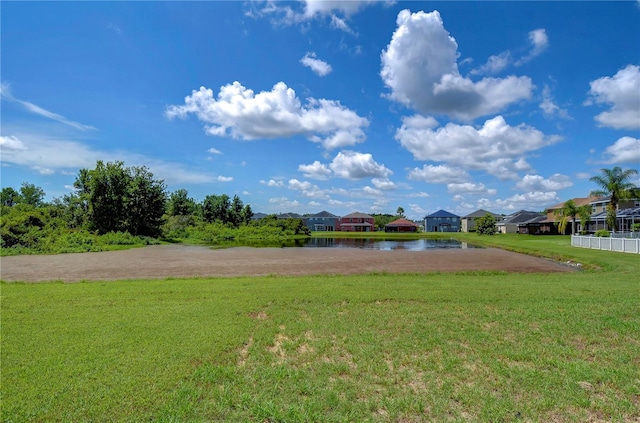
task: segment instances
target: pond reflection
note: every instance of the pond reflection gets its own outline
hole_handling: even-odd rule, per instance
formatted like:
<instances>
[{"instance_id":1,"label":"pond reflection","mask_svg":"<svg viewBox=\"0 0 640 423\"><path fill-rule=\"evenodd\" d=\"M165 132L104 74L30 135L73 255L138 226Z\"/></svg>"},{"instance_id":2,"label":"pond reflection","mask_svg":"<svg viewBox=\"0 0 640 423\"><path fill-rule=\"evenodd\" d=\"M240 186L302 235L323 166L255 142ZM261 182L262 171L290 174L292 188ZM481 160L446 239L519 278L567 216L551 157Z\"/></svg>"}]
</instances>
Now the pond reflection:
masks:
<instances>
[{"instance_id":1,"label":"pond reflection","mask_svg":"<svg viewBox=\"0 0 640 423\"><path fill-rule=\"evenodd\" d=\"M298 248L302 247L321 248L356 248L368 250L375 250L390 251L395 250L418 251L425 251L435 249L455 249L482 248L475 245L451 239L428 239L424 238L416 239L392 239L370 238L308 238L306 239L283 240L277 241L253 241L233 242L217 244L216 248L248 247L263 248Z\"/></svg>"}]
</instances>

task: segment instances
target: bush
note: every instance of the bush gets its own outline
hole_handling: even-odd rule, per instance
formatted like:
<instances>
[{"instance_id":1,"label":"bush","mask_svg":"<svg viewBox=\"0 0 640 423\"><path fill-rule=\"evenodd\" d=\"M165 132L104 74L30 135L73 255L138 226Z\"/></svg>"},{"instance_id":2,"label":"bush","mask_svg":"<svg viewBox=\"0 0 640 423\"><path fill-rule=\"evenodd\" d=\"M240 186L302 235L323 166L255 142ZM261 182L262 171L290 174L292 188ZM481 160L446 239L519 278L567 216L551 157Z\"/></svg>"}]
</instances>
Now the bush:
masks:
<instances>
[{"instance_id":1,"label":"bush","mask_svg":"<svg viewBox=\"0 0 640 423\"><path fill-rule=\"evenodd\" d=\"M486 215L476 220L476 231L478 235L494 235L496 232L496 220L491 214L486 214Z\"/></svg>"},{"instance_id":2,"label":"bush","mask_svg":"<svg viewBox=\"0 0 640 423\"><path fill-rule=\"evenodd\" d=\"M604 229L599 229L601 230L597 230L594 235L597 237L608 237L610 236L610 232L608 230Z\"/></svg>"}]
</instances>

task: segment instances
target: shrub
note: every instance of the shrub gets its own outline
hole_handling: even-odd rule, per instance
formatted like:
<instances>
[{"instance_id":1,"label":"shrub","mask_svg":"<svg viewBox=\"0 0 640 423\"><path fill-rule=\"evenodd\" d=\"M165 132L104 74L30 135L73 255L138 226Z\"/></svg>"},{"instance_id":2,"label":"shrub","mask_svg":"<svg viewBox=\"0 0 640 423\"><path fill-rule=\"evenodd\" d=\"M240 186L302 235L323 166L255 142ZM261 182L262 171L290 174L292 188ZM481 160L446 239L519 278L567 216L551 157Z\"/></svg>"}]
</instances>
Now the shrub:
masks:
<instances>
[{"instance_id":1,"label":"shrub","mask_svg":"<svg viewBox=\"0 0 640 423\"><path fill-rule=\"evenodd\" d=\"M608 237L610 236L610 232L608 230L604 229L599 229L601 230L597 230L594 235L597 237Z\"/></svg>"}]
</instances>

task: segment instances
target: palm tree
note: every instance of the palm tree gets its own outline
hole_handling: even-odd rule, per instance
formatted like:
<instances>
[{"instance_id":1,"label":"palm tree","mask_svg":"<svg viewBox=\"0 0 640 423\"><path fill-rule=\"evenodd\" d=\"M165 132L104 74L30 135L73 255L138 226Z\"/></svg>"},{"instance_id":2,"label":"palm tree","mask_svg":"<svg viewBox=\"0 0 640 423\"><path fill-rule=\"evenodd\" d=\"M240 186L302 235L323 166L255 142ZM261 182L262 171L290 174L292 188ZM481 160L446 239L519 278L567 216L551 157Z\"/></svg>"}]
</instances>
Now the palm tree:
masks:
<instances>
[{"instance_id":1,"label":"palm tree","mask_svg":"<svg viewBox=\"0 0 640 423\"><path fill-rule=\"evenodd\" d=\"M601 169L601 174L590 178L590 180L600 186L601 190L595 190L590 193L590 196L610 196L610 201L607 207L607 223L609 230L617 230L616 214L619 200L628 199L638 195L639 188L630 182L631 177L638 174L637 169L629 169L623 170L617 166L612 169Z\"/></svg>"},{"instance_id":2,"label":"palm tree","mask_svg":"<svg viewBox=\"0 0 640 423\"><path fill-rule=\"evenodd\" d=\"M405 210L400 206L399 206L396 213L398 217L404 218L405 217L404 214Z\"/></svg>"},{"instance_id":3,"label":"palm tree","mask_svg":"<svg viewBox=\"0 0 640 423\"><path fill-rule=\"evenodd\" d=\"M562 208L554 211L555 215L561 218L558 227L560 233L564 234L567 225L570 217L572 221L572 234L576 233L575 232L575 219L579 212L579 208L578 208L573 200L569 200L564 203Z\"/></svg>"}]
</instances>

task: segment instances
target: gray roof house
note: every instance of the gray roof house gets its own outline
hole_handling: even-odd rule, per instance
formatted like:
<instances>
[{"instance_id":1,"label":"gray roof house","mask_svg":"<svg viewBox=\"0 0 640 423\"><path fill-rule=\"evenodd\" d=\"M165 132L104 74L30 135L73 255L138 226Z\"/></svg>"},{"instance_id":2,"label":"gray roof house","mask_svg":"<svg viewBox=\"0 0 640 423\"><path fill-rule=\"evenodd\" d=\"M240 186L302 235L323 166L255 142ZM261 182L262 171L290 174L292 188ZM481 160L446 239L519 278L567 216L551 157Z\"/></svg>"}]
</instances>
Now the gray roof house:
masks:
<instances>
[{"instance_id":1,"label":"gray roof house","mask_svg":"<svg viewBox=\"0 0 640 423\"><path fill-rule=\"evenodd\" d=\"M518 233L518 224L529 221L536 218L544 215L540 212L521 210L519 211L507 216L496 224L497 232L505 234L508 233Z\"/></svg>"},{"instance_id":2,"label":"gray roof house","mask_svg":"<svg viewBox=\"0 0 640 423\"><path fill-rule=\"evenodd\" d=\"M480 209L476 211L461 218L461 232L469 232L475 229L475 220L479 218L483 217L488 214L494 217L498 221L502 219L502 216L498 214L484 210L485 209Z\"/></svg>"},{"instance_id":3,"label":"gray roof house","mask_svg":"<svg viewBox=\"0 0 640 423\"><path fill-rule=\"evenodd\" d=\"M336 231L339 225L340 221L340 217L331 213L327 211L321 211L321 212L314 214L306 216L303 220L304 224L312 231Z\"/></svg>"}]
</instances>

